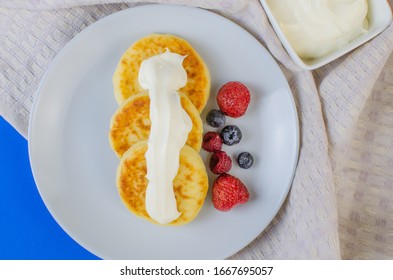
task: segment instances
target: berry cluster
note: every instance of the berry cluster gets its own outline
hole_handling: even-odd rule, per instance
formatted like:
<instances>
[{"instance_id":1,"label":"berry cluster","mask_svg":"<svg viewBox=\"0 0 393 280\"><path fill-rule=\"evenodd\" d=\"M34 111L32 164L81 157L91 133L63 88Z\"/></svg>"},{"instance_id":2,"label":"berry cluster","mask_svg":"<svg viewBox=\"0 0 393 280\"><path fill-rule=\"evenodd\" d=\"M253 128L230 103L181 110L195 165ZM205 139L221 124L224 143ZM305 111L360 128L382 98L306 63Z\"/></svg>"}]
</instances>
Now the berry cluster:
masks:
<instances>
[{"instance_id":1,"label":"berry cluster","mask_svg":"<svg viewBox=\"0 0 393 280\"><path fill-rule=\"evenodd\" d=\"M215 174L219 175L215 181L212 188L212 199L214 207L221 211L228 211L236 205L247 202L249 198L249 193L245 185L237 178L228 174L232 166L232 161L225 151L222 150L223 144L230 146L237 144L242 140L242 133L239 127L235 125L228 125L223 127L220 133L211 131L206 133L203 138L202 148L207 151L212 153L209 166L211 171ZM217 96L217 102L220 110L215 109L210 111L206 117L206 121L211 127L218 128L224 126L226 121L226 116L234 118L239 118L245 114L250 102L250 93L247 87L243 84L239 82L228 82L219 89ZM246 169L251 167L254 160L251 154L247 152L243 152L239 154L237 161L240 167Z\"/></svg>"}]
</instances>

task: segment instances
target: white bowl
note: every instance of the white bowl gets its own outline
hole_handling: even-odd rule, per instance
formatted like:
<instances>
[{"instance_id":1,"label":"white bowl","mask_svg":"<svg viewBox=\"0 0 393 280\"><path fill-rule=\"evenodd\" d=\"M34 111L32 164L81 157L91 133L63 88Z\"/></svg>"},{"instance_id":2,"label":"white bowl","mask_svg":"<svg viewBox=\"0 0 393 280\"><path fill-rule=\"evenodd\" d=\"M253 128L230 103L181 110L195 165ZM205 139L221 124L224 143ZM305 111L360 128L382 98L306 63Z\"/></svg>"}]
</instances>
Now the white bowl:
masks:
<instances>
[{"instance_id":1,"label":"white bowl","mask_svg":"<svg viewBox=\"0 0 393 280\"><path fill-rule=\"evenodd\" d=\"M272 26L274 29L282 44L296 64L305 70L312 70L327 64L353 50L376 36L389 26L392 20L392 10L387 0L368 0L369 4L368 14L367 15L369 22L369 27L368 32L362 35L343 47L320 58L310 60L306 60L299 57L281 29L270 8L266 0L259 0L264 8Z\"/></svg>"}]
</instances>

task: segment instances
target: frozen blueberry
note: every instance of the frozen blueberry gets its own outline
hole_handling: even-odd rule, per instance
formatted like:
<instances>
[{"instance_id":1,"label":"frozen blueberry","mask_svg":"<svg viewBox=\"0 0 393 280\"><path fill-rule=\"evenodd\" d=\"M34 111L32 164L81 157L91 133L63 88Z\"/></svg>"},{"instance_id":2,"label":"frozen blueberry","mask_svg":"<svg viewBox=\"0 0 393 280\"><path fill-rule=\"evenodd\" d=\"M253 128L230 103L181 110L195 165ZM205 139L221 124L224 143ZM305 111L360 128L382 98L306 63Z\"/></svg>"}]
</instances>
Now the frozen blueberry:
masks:
<instances>
[{"instance_id":1,"label":"frozen blueberry","mask_svg":"<svg viewBox=\"0 0 393 280\"><path fill-rule=\"evenodd\" d=\"M224 127L221 132L220 135L223 141L223 143L229 146L239 143L242 138L242 134L239 128L235 125L229 125L225 127Z\"/></svg>"},{"instance_id":2,"label":"frozen blueberry","mask_svg":"<svg viewBox=\"0 0 393 280\"><path fill-rule=\"evenodd\" d=\"M220 127L224 125L226 120L225 116L220 110L214 109L209 112L206 117L206 120L209 125L213 127Z\"/></svg>"},{"instance_id":3,"label":"frozen blueberry","mask_svg":"<svg viewBox=\"0 0 393 280\"><path fill-rule=\"evenodd\" d=\"M238 163L241 168L246 169L250 168L253 164L254 160L252 155L248 152L243 152L239 154L238 159Z\"/></svg>"}]
</instances>

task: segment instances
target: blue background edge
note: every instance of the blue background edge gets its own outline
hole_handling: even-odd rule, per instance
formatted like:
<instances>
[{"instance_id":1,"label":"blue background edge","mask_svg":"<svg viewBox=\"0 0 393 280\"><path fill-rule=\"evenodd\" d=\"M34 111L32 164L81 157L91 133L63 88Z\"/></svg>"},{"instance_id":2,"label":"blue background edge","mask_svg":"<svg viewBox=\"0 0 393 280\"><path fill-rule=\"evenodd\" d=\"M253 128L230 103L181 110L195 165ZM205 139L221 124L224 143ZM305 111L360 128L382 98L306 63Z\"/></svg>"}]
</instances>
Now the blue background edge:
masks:
<instances>
[{"instance_id":1,"label":"blue background edge","mask_svg":"<svg viewBox=\"0 0 393 280\"><path fill-rule=\"evenodd\" d=\"M99 258L83 248L64 232L48 211L38 192L31 170L28 154L28 144L26 139L22 136L6 121L0 115L0 260L95 260Z\"/></svg>"}]
</instances>

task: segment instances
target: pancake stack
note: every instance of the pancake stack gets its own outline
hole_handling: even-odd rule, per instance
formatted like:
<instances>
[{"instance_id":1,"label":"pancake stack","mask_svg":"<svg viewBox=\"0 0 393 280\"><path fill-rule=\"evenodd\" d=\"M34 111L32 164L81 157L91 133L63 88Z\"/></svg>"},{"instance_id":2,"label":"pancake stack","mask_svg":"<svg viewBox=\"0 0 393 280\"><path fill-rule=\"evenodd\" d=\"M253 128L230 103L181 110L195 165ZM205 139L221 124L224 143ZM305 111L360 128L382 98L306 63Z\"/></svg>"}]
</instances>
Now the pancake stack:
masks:
<instances>
[{"instance_id":1,"label":"pancake stack","mask_svg":"<svg viewBox=\"0 0 393 280\"><path fill-rule=\"evenodd\" d=\"M113 77L114 95L119 105L110 122L109 139L110 145L120 160L117 172L116 182L120 197L127 208L134 214L151 222L156 223L148 214L145 208L145 195L148 182L146 178L147 169L145 157L151 124L149 116L150 108L150 101L148 92L143 90L138 81L139 68L143 60L155 55L163 53L168 49L172 52L185 56L183 64L187 74L187 85L179 90L181 105L191 118L193 126L185 145L180 152L178 173L173 182L178 211L182 213L180 217L166 225L183 225L193 220L198 214L203 205L208 188L208 178L204 164L199 154L203 135L203 127L201 118L199 114L205 106L210 94L210 75L207 67L203 60L188 42L183 39L170 34L151 34L135 42L122 56Z\"/></svg>"}]
</instances>

